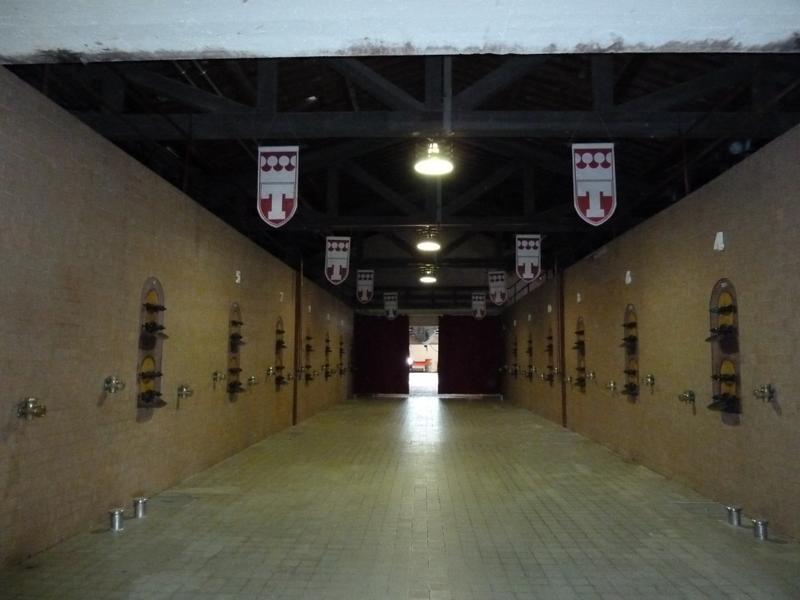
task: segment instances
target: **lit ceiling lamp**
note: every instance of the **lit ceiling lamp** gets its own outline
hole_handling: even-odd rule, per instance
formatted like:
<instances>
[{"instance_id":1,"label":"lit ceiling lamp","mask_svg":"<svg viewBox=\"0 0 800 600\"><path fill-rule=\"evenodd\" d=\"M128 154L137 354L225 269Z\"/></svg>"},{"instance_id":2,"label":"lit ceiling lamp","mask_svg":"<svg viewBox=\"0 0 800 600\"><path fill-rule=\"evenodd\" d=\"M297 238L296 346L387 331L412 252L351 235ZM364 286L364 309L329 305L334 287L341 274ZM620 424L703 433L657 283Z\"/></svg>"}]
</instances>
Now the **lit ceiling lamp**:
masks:
<instances>
[{"instance_id":1,"label":"lit ceiling lamp","mask_svg":"<svg viewBox=\"0 0 800 600\"><path fill-rule=\"evenodd\" d=\"M421 275L419 281L424 284L433 284L437 282L437 277L435 276L435 272L434 267L430 266L426 266L423 270Z\"/></svg>"},{"instance_id":2,"label":"lit ceiling lamp","mask_svg":"<svg viewBox=\"0 0 800 600\"><path fill-rule=\"evenodd\" d=\"M454 166L449 148L432 140L417 157L414 167L415 171L421 174L431 176L441 176L453 172Z\"/></svg>"},{"instance_id":3,"label":"lit ceiling lamp","mask_svg":"<svg viewBox=\"0 0 800 600\"><path fill-rule=\"evenodd\" d=\"M435 230L428 228L421 233L422 237L416 245L417 249L424 252L436 252L441 249L441 245L438 241Z\"/></svg>"}]
</instances>

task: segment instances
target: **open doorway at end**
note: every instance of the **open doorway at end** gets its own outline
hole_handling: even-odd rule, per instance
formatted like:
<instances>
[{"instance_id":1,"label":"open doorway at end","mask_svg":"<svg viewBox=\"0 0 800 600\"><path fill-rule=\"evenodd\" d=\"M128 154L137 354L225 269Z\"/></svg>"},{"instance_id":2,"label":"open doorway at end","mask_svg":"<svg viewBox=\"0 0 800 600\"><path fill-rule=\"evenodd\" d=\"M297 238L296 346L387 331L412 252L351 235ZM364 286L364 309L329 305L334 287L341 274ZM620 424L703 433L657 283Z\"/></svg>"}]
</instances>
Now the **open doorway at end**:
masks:
<instances>
[{"instance_id":1,"label":"open doorway at end","mask_svg":"<svg viewBox=\"0 0 800 600\"><path fill-rule=\"evenodd\" d=\"M438 357L439 353L438 330L438 325L411 325L409 329L409 395L415 396L436 395L438 391Z\"/></svg>"}]
</instances>

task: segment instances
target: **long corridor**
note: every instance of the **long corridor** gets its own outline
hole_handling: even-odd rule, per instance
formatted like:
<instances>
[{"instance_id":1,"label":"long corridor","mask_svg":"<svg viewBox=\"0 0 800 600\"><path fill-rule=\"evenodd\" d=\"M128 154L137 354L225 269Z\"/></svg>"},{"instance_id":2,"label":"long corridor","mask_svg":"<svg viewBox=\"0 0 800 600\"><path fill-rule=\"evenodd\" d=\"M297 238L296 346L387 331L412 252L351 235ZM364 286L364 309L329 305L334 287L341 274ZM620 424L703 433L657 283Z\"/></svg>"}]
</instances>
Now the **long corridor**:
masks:
<instances>
[{"instance_id":1,"label":"long corridor","mask_svg":"<svg viewBox=\"0 0 800 600\"><path fill-rule=\"evenodd\" d=\"M400 400L350 401L267 439L150 500L146 519L126 521L125 531L115 534L102 527L71 539L0 574L0 597L40 599L173 598L444 599L603 598L800 598L800 548L796 542L755 540L749 528L734 529L725 524L720 506L638 465L627 463L603 447L511 405L485 401L447 400L423 396Z\"/></svg>"}]
</instances>

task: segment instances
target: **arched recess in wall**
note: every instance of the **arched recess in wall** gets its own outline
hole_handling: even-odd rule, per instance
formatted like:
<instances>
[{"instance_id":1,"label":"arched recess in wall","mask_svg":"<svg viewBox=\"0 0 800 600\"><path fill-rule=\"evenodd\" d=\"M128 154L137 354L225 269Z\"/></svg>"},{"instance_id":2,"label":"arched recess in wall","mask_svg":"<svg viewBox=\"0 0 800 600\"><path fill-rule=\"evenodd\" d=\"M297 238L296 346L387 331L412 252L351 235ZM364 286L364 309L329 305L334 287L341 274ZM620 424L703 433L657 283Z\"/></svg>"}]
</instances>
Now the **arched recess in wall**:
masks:
<instances>
[{"instance_id":1,"label":"arched recess in wall","mask_svg":"<svg viewBox=\"0 0 800 600\"><path fill-rule=\"evenodd\" d=\"M708 405L709 409L731 414L741 414L740 377L740 357L738 333L738 312L735 286L727 279L720 279L713 287L709 303L710 327L710 335L707 339L711 346L712 374L712 402Z\"/></svg>"},{"instance_id":2,"label":"arched recess in wall","mask_svg":"<svg viewBox=\"0 0 800 600\"><path fill-rule=\"evenodd\" d=\"M243 322L241 309L238 303L234 302L230 307L229 316L228 368L228 382L227 391L231 400L235 400L238 396L238 394L245 391L245 389L241 382L241 347L245 342L242 333Z\"/></svg>"},{"instance_id":3,"label":"arched recess in wall","mask_svg":"<svg viewBox=\"0 0 800 600\"><path fill-rule=\"evenodd\" d=\"M527 364L525 373L528 379L532 380L535 373L535 369L533 359L533 341L532 332L529 327L528 331L527 342L526 346Z\"/></svg>"},{"instance_id":4,"label":"arched recess in wall","mask_svg":"<svg viewBox=\"0 0 800 600\"><path fill-rule=\"evenodd\" d=\"M585 328L583 318L579 316L576 323L575 334L575 342L573 348L576 354L575 378L574 382L581 392L586 392L586 374L585 359L586 355L585 336Z\"/></svg>"},{"instance_id":5,"label":"arched recess in wall","mask_svg":"<svg viewBox=\"0 0 800 600\"><path fill-rule=\"evenodd\" d=\"M512 375L517 379L519 371L518 358L518 340L516 330L513 340L512 349L512 358L513 362L511 367Z\"/></svg>"},{"instance_id":6,"label":"arched recess in wall","mask_svg":"<svg viewBox=\"0 0 800 600\"><path fill-rule=\"evenodd\" d=\"M137 405L141 408L155 408L165 406L161 391L163 347L164 340L168 338L165 332L164 315L166 308L163 287L159 280L154 277L148 277L144 283L141 295L139 347L137 369Z\"/></svg>"},{"instance_id":7,"label":"arched recess in wall","mask_svg":"<svg viewBox=\"0 0 800 600\"><path fill-rule=\"evenodd\" d=\"M275 383L276 389L280 390L282 386L286 385L288 382L285 364L285 352L288 346L284 339L286 333L282 317L279 317L276 322L275 333L276 338L275 347L275 357L274 361Z\"/></svg>"},{"instance_id":8,"label":"arched recess in wall","mask_svg":"<svg viewBox=\"0 0 800 600\"><path fill-rule=\"evenodd\" d=\"M338 360L337 369L340 376L344 375L346 369L345 362L345 349L344 334L340 330L339 335L338 356Z\"/></svg>"},{"instance_id":9,"label":"arched recess in wall","mask_svg":"<svg viewBox=\"0 0 800 600\"><path fill-rule=\"evenodd\" d=\"M546 358L547 363L545 371L542 375L542 379L549 382L552 387L555 380L555 376L557 373L555 362L554 340L552 324L548 324L545 348Z\"/></svg>"},{"instance_id":10,"label":"arched recess in wall","mask_svg":"<svg viewBox=\"0 0 800 600\"><path fill-rule=\"evenodd\" d=\"M638 319L636 310L634 304L628 304L625 309L623 325L624 333L621 346L624 348L624 370L623 368L625 382L622 391L632 402L637 400L639 393L639 352Z\"/></svg>"},{"instance_id":11,"label":"arched recess in wall","mask_svg":"<svg viewBox=\"0 0 800 600\"><path fill-rule=\"evenodd\" d=\"M324 379L328 380L332 374L332 371L330 362L332 351L331 343L331 339L329 331L326 331L325 336L324 356L323 371Z\"/></svg>"},{"instance_id":12,"label":"arched recess in wall","mask_svg":"<svg viewBox=\"0 0 800 600\"><path fill-rule=\"evenodd\" d=\"M314 380L314 375L312 362L313 354L315 350L313 344L313 337L310 332L305 336L304 355L304 363L302 367L304 374L304 379L306 383L308 383Z\"/></svg>"}]
</instances>

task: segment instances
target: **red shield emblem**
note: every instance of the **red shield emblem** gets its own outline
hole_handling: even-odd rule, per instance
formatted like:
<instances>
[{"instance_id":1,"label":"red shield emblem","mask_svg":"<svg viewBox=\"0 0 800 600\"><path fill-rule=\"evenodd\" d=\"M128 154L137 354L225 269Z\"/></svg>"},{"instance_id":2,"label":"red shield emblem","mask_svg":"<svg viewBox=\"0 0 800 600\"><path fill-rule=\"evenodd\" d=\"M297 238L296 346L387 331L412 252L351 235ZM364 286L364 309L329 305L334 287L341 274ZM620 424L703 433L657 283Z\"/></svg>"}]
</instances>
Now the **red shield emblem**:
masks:
<instances>
[{"instance_id":1,"label":"red shield emblem","mask_svg":"<svg viewBox=\"0 0 800 600\"><path fill-rule=\"evenodd\" d=\"M479 320L483 319L486 315L486 295L483 293L476 293L472 295L472 313L475 319Z\"/></svg>"},{"instance_id":2,"label":"red shield emblem","mask_svg":"<svg viewBox=\"0 0 800 600\"><path fill-rule=\"evenodd\" d=\"M358 270L357 273L357 290L356 290L358 301L363 304L369 303L372 299L374 294L374 270Z\"/></svg>"},{"instance_id":3,"label":"red shield emblem","mask_svg":"<svg viewBox=\"0 0 800 600\"><path fill-rule=\"evenodd\" d=\"M516 268L519 279L530 280L536 279L541 274L541 234L516 235Z\"/></svg>"},{"instance_id":4,"label":"red shield emblem","mask_svg":"<svg viewBox=\"0 0 800 600\"><path fill-rule=\"evenodd\" d=\"M335 285L341 284L347 277L349 273L349 260L351 237L338 237L328 236L326 239L326 255L325 274L328 281Z\"/></svg>"},{"instance_id":5,"label":"red shield emblem","mask_svg":"<svg viewBox=\"0 0 800 600\"><path fill-rule=\"evenodd\" d=\"M283 146L281 147L259 147L258 194L257 210L260 216L267 224L275 228L283 226L294 216L298 206L298 196L297 192L299 167L299 146Z\"/></svg>"},{"instance_id":6,"label":"red shield emblem","mask_svg":"<svg viewBox=\"0 0 800 600\"><path fill-rule=\"evenodd\" d=\"M392 320L396 318L398 314L398 294L395 292L387 292L383 294L384 302L384 308L385 314L388 320Z\"/></svg>"},{"instance_id":7,"label":"red shield emblem","mask_svg":"<svg viewBox=\"0 0 800 600\"><path fill-rule=\"evenodd\" d=\"M503 305L507 298L506 275L505 271L491 271L488 273L489 285L489 295L492 301L496 305Z\"/></svg>"},{"instance_id":8,"label":"red shield emblem","mask_svg":"<svg viewBox=\"0 0 800 600\"><path fill-rule=\"evenodd\" d=\"M609 220L615 211L617 204L616 189L614 143L583 143L572 145L573 161L574 205L577 213L584 221L594 226L600 225Z\"/></svg>"}]
</instances>

